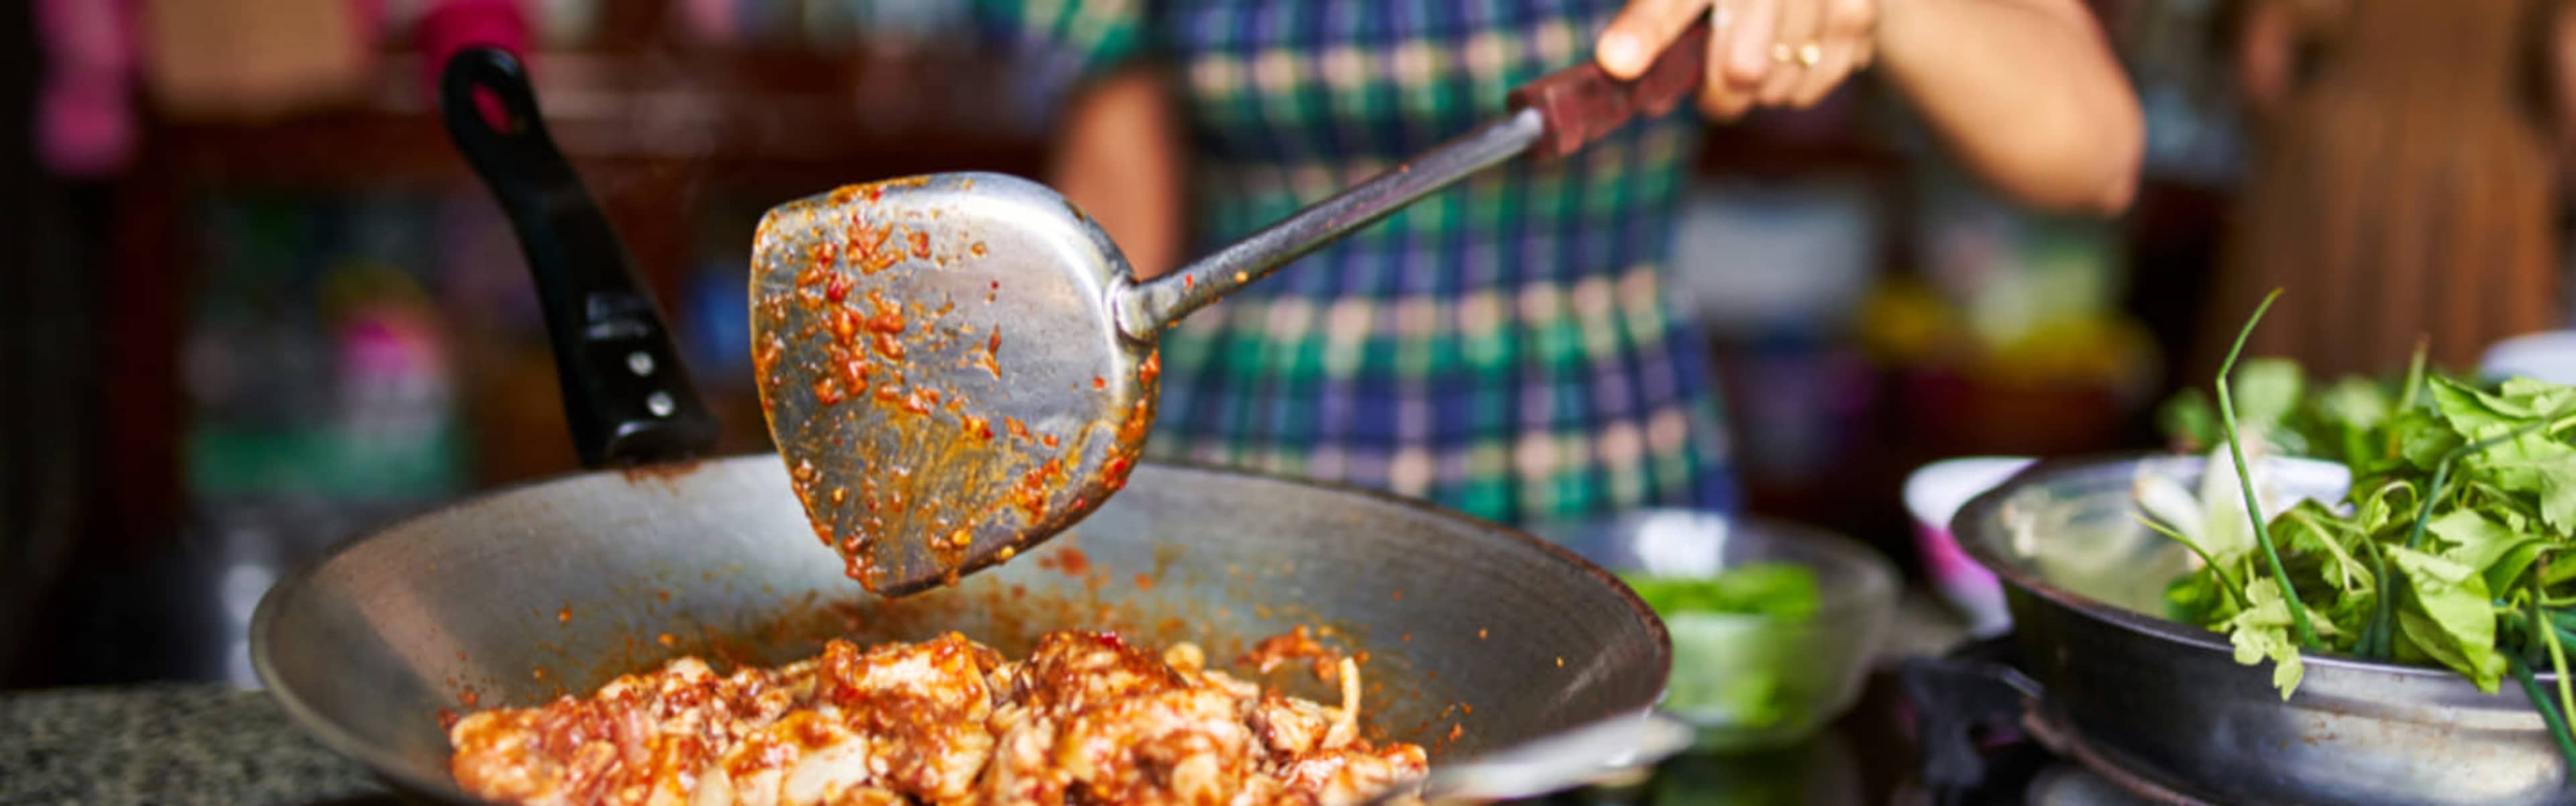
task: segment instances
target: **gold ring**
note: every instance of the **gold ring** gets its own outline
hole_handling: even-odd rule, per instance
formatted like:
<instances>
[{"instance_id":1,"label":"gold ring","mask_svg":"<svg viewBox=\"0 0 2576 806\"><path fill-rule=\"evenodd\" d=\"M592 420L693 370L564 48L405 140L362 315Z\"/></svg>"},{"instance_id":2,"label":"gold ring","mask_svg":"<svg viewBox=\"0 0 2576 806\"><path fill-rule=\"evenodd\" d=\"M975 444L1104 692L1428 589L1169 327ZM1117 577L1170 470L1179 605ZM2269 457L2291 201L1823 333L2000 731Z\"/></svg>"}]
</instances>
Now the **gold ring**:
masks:
<instances>
[{"instance_id":1,"label":"gold ring","mask_svg":"<svg viewBox=\"0 0 2576 806\"><path fill-rule=\"evenodd\" d=\"M1784 42L1774 42L1771 49L1771 56L1774 62L1782 64L1796 63L1803 67L1812 67L1821 61L1822 55L1821 43L1810 41L1805 43L1793 46Z\"/></svg>"}]
</instances>

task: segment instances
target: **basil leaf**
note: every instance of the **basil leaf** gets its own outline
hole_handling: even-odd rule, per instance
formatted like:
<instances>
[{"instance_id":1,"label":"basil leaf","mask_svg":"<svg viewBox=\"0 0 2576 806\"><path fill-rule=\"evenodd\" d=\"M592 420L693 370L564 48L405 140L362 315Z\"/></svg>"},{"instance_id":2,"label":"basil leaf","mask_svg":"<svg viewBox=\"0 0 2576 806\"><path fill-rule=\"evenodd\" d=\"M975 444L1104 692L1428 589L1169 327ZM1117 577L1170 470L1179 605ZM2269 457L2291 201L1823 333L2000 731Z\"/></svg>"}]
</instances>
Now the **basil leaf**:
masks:
<instances>
[{"instance_id":1,"label":"basil leaf","mask_svg":"<svg viewBox=\"0 0 2576 806\"><path fill-rule=\"evenodd\" d=\"M2495 649L2495 620L2485 579L2469 566L2399 546L2386 548L2393 567L2405 578L2407 594L2399 600L2398 616L2401 632L2427 655L2467 677L2485 693L2495 693L2506 670L2505 660Z\"/></svg>"}]
</instances>

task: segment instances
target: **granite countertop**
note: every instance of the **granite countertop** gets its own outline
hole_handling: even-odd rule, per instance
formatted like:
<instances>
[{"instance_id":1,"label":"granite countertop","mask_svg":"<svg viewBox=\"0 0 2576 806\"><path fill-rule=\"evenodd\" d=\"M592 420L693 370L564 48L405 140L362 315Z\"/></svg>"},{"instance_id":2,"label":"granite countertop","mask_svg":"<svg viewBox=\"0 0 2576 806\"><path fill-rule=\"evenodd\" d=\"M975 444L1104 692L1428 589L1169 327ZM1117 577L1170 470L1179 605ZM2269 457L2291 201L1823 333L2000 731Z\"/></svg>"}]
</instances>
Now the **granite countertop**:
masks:
<instances>
[{"instance_id":1,"label":"granite countertop","mask_svg":"<svg viewBox=\"0 0 2576 806\"><path fill-rule=\"evenodd\" d=\"M304 735L268 695L223 684L168 684L109 688L79 688L0 694L0 805L185 806L196 804L304 806L394 802L366 770Z\"/></svg>"}]
</instances>

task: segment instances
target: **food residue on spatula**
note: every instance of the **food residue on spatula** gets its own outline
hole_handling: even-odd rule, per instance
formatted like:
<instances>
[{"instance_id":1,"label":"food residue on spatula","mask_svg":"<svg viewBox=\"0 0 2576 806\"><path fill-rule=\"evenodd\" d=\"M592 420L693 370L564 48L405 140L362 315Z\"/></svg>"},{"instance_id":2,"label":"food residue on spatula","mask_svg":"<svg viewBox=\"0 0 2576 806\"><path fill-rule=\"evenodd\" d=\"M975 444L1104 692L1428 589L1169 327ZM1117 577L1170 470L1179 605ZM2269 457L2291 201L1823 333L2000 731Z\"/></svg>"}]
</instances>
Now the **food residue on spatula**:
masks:
<instances>
[{"instance_id":1,"label":"food residue on spatula","mask_svg":"<svg viewBox=\"0 0 2576 806\"><path fill-rule=\"evenodd\" d=\"M1000 280L977 281L963 311L937 273L989 257L985 242L936 225L918 209L885 202L887 194L924 186L915 180L855 186L780 207L761 222L753 273L754 365L765 414L819 539L842 556L847 575L880 594L890 568L913 574L925 558L945 584L974 567L1007 559L1026 547L1009 540L1094 502L1063 492L1087 471L1122 482L1153 413L1149 395L1136 402L1115 433L1052 433L1007 415L981 398L1012 396L1013 368L1006 358L1005 314L990 304L1013 289ZM1095 437L1128 443L1101 455L1098 468L1078 467Z\"/></svg>"}]
</instances>

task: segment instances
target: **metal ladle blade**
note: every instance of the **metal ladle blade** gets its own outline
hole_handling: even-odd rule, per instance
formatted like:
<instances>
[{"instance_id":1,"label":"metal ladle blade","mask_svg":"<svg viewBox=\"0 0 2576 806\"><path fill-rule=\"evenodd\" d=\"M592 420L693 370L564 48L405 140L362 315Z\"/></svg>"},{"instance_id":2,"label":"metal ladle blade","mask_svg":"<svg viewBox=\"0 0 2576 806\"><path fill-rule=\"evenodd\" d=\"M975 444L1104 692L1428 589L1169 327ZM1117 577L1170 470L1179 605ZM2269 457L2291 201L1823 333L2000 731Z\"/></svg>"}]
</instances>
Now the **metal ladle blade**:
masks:
<instances>
[{"instance_id":1,"label":"metal ladle blade","mask_svg":"<svg viewBox=\"0 0 2576 806\"><path fill-rule=\"evenodd\" d=\"M766 418L819 538L844 556L850 575L881 596L911 594L1011 557L1082 519L1125 483L1153 422L1158 373L1156 337L1175 321L1303 255L1468 175L1531 150L1561 157L1641 113L1668 111L1699 80L1707 35L1704 23L1680 39L1637 82L1615 82L1589 63L1550 75L1513 94L1514 112L1164 277L1138 284L1121 252L1094 221L1043 185L993 173L942 174L845 188L780 206L761 221L754 245L751 288L754 364Z\"/></svg>"}]
</instances>

